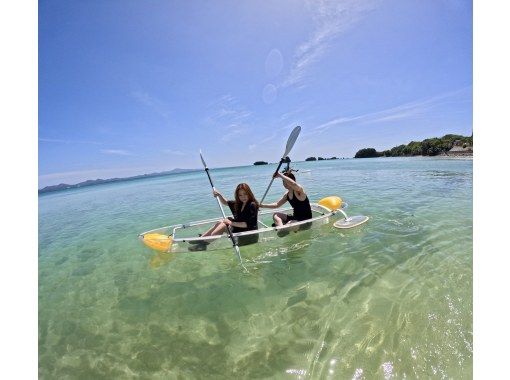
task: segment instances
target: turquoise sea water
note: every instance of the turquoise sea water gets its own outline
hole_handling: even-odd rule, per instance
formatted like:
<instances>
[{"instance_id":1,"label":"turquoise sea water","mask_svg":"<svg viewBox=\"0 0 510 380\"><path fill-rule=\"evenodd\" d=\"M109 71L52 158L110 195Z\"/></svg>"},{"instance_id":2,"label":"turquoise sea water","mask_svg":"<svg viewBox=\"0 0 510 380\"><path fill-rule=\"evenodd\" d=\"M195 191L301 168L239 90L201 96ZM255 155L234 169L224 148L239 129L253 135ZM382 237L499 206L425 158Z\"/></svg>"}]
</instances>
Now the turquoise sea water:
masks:
<instances>
[{"instance_id":1,"label":"turquoise sea water","mask_svg":"<svg viewBox=\"0 0 510 380\"><path fill-rule=\"evenodd\" d=\"M136 234L157 227L216 216L218 211L205 174L200 172L97 186L39 196L39 374L42 379L183 378L270 378L275 379L470 378L472 374L472 161L425 158L379 158L295 163L295 168L312 170L297 176L313 201L329 195L339 195L349 204L348 213L370 215L369 223L346 232L325 225L318 235L292 234L281 240L281 246L266 248L255 245L241 248L250 273L242 273L231 250L182 254L156 254L138 242ZM259 199L268 183L274 165L211 170L217 188L230 197L237 182L248 182ZM280 182L275 182L267 200L274 201L284 192Z\"/></svg>"}]
</instances>

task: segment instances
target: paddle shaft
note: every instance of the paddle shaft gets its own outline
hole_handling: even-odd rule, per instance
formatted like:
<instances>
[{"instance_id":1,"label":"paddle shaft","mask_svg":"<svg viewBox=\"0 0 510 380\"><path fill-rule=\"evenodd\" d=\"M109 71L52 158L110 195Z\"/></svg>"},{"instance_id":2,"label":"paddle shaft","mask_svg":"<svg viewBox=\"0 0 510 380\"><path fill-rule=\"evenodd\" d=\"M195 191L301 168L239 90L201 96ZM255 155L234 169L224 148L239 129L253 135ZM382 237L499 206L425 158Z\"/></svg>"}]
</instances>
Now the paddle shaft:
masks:
<instances>
[{"instance_id":1,"label":"paddle shaft","mask_svg":"<svg viewBox=\"0 0 510 380\"><path fill-rule=\"evenodd\" d=\"M296 126L292 131L288 138L285 151L275 172L276 175L279 171L282 164L283 164L295 143L299 135L301 130L301 126ZM275 177L274 178L274 174L269 185L266 190L260 202L260 204L262 204L273 182Z\"/></svg>"},{"instance_id":2,"label":"paddle shaft","mask_svg":"<svg viewBox=\"0 0 510 380\"><path fill-rule=\"evenodd\" d=\"M273 182L275 177L273 176L263 196L261 202L260 200L260 204L262 204ZM281 167L284 162L285 158L282 157L278 166L275 172L275 174L278 173Z\"/></svg>"},{"instance_id":3,"label":"paddle shaft","mask_svg":"<svg viewBox=\"0 0 510 380\"><path fill-rule=\"evenodd\" d=\"M234 246L237 246L237 244L233 235L232 236L231 226L227 226L228 233L232 241ZM206 166L205 170L212 188L215 192L216 190L216 188L215 188L209 173L209 170ZM220 201L218 197L215 197L216 201L217 200L219 208L220 208L223 218L226 219L226 215L225 214L222 206Z\"/></svg>"},{"instance_id":4,"label":"paddle shaft","mask_svg":"<svg viewBox=\"0 0 510 380\"><path fill-rule=\"evenodd\" d=\"M227 225L227 229L229 236L231 240L236 253L241 264L242 266L242 259L240 253L240 251L235 238L232 233L231 226ZM216 191L211 176L210 176L208 167L204 164L205 170L207 175L213 191ZM221 211L223 218L227 219L220 201L217 196L215 197L218 203L218 205Z\"/></svg>"}]
</instances>

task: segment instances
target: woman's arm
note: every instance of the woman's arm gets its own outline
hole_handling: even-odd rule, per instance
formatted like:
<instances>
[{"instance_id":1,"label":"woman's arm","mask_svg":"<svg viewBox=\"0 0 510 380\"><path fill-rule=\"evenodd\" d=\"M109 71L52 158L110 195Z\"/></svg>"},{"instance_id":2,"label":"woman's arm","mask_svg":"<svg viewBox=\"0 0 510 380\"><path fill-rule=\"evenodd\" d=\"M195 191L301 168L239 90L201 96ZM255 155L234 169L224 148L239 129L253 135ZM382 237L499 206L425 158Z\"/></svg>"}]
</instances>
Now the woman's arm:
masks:
<instances>
[{"instance_id":1,"label":"woman's arm","mask_svg":"<svg viewBox=\"0 0 510 380\"><path fill-rule=\"evenodd\" d=\"M274 203L268 204L259 204L259 207L262 208L270 208L272 209L281 207L287 200L287 191L280 200Z\"/></svg>"},{"instance_id":2,"label":"woman's arm","mask_svg":"<svg viewBox=\"0 0 510 380\"><path fill-rule=\"evenodd\" d=\"M225 218L224 223L233 227L243 228L247 228L247 226L248 226L246 222L239 222L231 221L230 219L226 219Z\"/></svg>"},{"instance_id":3,"label":"woman's arm","mask_svg":"<svg viewBox=\"0 0 510 380\"><path fill-rule=\"evenodd\" d=\"M280 173L278 173L277 176L281 178L282 178L283 181L287 182L288 185L295 191L304 193L304 190L301 185L300 185L296 182L290 178Z\"/></svg>"},{"instance_id":4,"label":"woman's arm","mask_svg":"<svg viewBox=\"0 0 510 380\"><path fill-rule=\"evenodd\" d=\"M214 196L219 198L220 202L224 205L226 205L228 204L228 200L220 193L216 190L213 190L213 194Z\"/></svg>"}]
</instances>

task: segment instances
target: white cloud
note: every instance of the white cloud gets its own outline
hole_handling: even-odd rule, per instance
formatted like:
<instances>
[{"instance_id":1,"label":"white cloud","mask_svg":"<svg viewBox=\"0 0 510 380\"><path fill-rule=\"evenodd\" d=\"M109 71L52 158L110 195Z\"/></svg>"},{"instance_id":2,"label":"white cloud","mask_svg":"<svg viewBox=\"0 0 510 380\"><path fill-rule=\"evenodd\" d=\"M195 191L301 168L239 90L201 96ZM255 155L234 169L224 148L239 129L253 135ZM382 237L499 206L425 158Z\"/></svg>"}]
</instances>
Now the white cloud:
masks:
<instances>
[{"instance_id":1,"label":"white cloud","mask_svg":"<svg viewBox=\"0 0 510 380\"><path fill-rule=\"evenodd\" d=\"M217 99L212 101L209 105L209 107L213 107L219 104L227 103L236 102L236 99L230 94L226 94Z\"/></svg>"},{"instance_id":2,"label":"white cloud","mask_svg":"<svg viewBox=\"0 0 510 380\"><path fill-rule=\"evenodd\" d=\"M375 124L399 119L418 118L423 116L431 109L447 103L456 97L469 95L471 87L449 92L448 92L423 100L419 100L407 103L379 111L353 116L340 116L312 128L312 133L321 133L334 126L339 126L345 124Z\"/></svg>"},{"instance_id":3,"label":"white cloud","mask_svg":"<svg viewBox=\"0 0 510 380\"><path fill-rule=\"evenodd\" d=\"M377 0L322 0L318 1L314 0L309 2L309 6L313 14L312 16L315 23L315 28L307 40L297 47L291 67L290 72L281 85L283 87L295 86L300 88L306 86L305 81L308 71L312 65L320 60L328 50L334 40L344 31L348 29L356 23L370 11L373 10L378 2Z\"/></svg>"},{"instance_id":4,"label":"white cloud","mask_svg":"<svg viewBox=\"0 0 510 380\"><path fill-rule=\"evenodd\" d=\"M240 103L235 97L230 94L226 94L209 104L210 113L204 120L206 124L220 130L219 136L220 136L219 140L224 143L230 142L232 139L245 134L250 131L252 112L242 105Z\"/></svg>"},{"instance_id":5,"label":"white cloud","mask_svg":"<svg viewBox=\"0 0 510 380\"><path fill-rule=\"evenodd\" d=\"M213 110L205 120L210 123L219 124L224 127L228 127L247 120L252 114L246 107L242 106L236 98L230 94L226 94L211 103L208 107Z\"/></svg>"},{"instance_id":6,"label":"white cloud","mask_svg":"<svg viewBox=\"0 0 510 380\"><path fill-rule=\"evenodd\" d=\"M101 153L113 155L131 155L133 154L125 150L117 149L104 149L100 151L102 152Z\"/></svg>"},{"instance_id":7,"label":"white cloud","mask_svg":"<svg viewBox=\"0 0 510 380\"><path fill-rule=\"evenodd\" d=\"M163 152L167 154L182 156L189 154L190 153L186 153L179 150L164 149Z\"/></svg>"},{"instance_id":8,"label":"white cloud","mask_svg":"<svg viewBox=\"0 0 510 380\"><path fill-rule=\"evenodd\" d=\"M100 145L104 143L94 141L76 140L57 139L47 138L39 138L40 143L41 142L52 143L72 144L89 144Z\"/></svg>"},{"instance_id":9,"label":"white cloud","mask_svg":"<svg viewBox=\"0 0 510 380\"><path fill-rule=\"evenodd\" d=\"M249 130L248 126L242 125L232 124L227 127L228 130L223 133L222 134L220 140L223 142L229 142L233 139L248 132Z\"/></svg>"},{"instance_id":10,"label":"white cloud","mask_svg":"<svg viewBox=\"0 0 510 380\"><path fill-rule=\"evenodd\" d=\"M298 114L302 112L305 108L304 106L301 106L296 109L289 111L285 113L280 116L280 120L283 121L287 120L292 116L298 115Z\"/></svg>"},{"instance_id":11,"label":"white cloud","mask_svg":"<svg viewBox=\"0 0 510 380\"><path fill-rule=\"evenodd\" d=\"M256 144L250 144L249 146L249 150L251 151L255 150L258 146L263 146L267 147L269 142L270 143L273 142L277 135L277 134L278 133L274 132L269 135L270 136L263 137L263 135L257 136L261 140L256 140Z\"/></svg>"},{"instance_id":12,"label":"white cloud","mask_svg":"<svg viewBox=\"0 0 510 380\"><path fill-rule=\"evenodd\" d=\"M131 96L140 103L154 111L163 118L168 119L170 114L170 110L167 104L161 100L151 95L146 92L138 91L131 92Z\"/></svg>"}]
</instances>

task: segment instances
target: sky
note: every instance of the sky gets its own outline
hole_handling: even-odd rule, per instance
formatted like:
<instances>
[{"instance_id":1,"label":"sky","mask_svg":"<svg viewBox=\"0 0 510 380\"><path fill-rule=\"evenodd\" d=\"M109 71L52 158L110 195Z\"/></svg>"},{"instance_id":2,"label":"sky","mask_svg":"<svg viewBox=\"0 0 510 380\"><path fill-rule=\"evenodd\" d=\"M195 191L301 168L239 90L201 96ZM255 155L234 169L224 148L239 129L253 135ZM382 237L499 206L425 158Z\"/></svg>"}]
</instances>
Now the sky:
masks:
<instances>
[{"instance_id":1,"label":"sky","mask_svg":"<svg viewBox=\"0 0 510 380\"><path fill-rule=\"evenodd\" d=\"M211 167L248 165L258 160L277 162L281 156L292 128L300 124L302 131L290 155L292 160L304 160L307 156L352 157L359 149L370 147L380 150L450 133L472 135L473 48L472 2L459 0L422 1L418 0L290 1L267 2L257 1L109 1L39 0L38 162L40 187L62 183L75 183L89 179L120 177L184 168L201 168L199 148Z\"/></svg>"}]
</instances>

